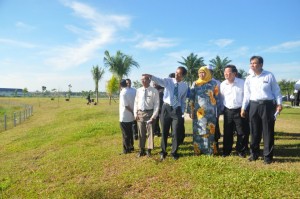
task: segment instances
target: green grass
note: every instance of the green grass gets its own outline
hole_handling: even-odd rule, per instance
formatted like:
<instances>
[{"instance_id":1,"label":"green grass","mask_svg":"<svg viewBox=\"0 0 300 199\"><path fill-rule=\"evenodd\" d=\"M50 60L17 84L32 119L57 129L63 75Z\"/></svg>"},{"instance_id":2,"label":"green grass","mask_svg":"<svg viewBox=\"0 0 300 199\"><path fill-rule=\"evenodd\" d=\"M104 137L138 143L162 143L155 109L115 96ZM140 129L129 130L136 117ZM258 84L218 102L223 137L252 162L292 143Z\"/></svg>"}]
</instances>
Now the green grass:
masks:
<instances>
[{"instance_id":1,"label":"green grass","mask_svg":"<svg viewBox=\"0 0 300 199\"><path fill-rule=\"evenodd\" d=\"M118 104L113 102L110 107L107 100L101 100L98 106L87 106L84 99L73 99L69 102L62 101L58 102L47 99L26 99L15 99L22 104L32 104L34 108L33 116L17 127L0 133L0 198L296 198L300 196L300 109L293 108L286 108L278 118L276 125L275 146L275 163L270 165L264 165L263 161L249 162L234 155L227 158L223 158L219 156L193 156L192 137L187 137L184 144L179 148L180 157L177 162L168 157L163 163L159 161L159 149L160 138L155 137L155 147L152 158L143 157L138 159L135 153L124 155L118 155L122 150L122 139L118 119ZM191 134L191 121L186 120L186 132ZM135 149L139 144L135 142Z\"/></svg>"}]
</instances>

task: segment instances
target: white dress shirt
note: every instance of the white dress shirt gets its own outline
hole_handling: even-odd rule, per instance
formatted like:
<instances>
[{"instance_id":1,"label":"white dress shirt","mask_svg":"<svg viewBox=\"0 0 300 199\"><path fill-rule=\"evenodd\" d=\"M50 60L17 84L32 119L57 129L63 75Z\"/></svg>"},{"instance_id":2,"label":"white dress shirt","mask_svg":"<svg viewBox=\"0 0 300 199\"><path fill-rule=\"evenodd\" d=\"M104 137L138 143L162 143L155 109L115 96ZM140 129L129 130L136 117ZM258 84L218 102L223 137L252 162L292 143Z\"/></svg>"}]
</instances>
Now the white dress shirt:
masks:
<instances>
[{"instance_id":1,"label":"white dress shirt","mask_svg":"<svg viewBox=\"0 0 300 199\"><path fill-rule=\"evenodd\" d=\"M134 116L132 112L129 111L124 107L129 106L133 111L134 105L134 100L135 98L130 95L130 92L128 88L123 88L120 93L119 106L119 121L122 122L130 122L134 121Z\"/></svg>"},{"instance_id":2,"label":"white dress shirt","mask_svg":"<svg viewBox=\"0 0 300 199\"><path fill-rule=\"evenodd\" d=\"M259 75L249 75L246 79L244 87L244 96L242 108L245 110L246 109L248 105L250 100L254 101L263 100L276 100L278 106L282 104L282 98L279 85L278 84L273 74L270 72L263 70L261 74Z\"/></svg>"},{"instance_id":3,"label":"white dress shirt","mask_svg":"<svg viewBox=\"0 0 300 199\"><path fill-rule=\"evenodd\" d=\"M136 119L137 115L137 111L140 110L144 111L145 110L153 110L153 114L150 118L154 119L158 116L159 108L159 94L158 90L150 86L148 88L142 87L138 88L136 94L134 106L134 116Z\"/></svg>"},{"instance_id":4,"label":"white dress shirt","mask_svg":"<svg viewBox=\"0 0 300 199\"><path fill-rule=\"evenodd\" d=\"M177 82L175 78L160 78L153 76L152 76L151 80L152 80L162 87L164 87L164 94L163 99L164 103L166 103L172 105L173 100L174 92L175 85ZM172 106L175 108L179 106L180 106L183 114L185 112L186 102L187 90L188 92L188 86L185 82L181 81L182 82L178 82L178 103Z\"/></svg>"},{"instance_id":5,"label":"white dress shirt","mask_svg":"<svg viewBox=\"0 0 300 199\"><path fill-rule=\"evenodd\" d=\"M244 92L244 80L236 77L235 78L232 84L227 80L225 80L221 83L220 88L220 93L222 98L223 104L226 108L231 109L235 109L240 108L242 107Z\"/></svg>"}]
</instances>

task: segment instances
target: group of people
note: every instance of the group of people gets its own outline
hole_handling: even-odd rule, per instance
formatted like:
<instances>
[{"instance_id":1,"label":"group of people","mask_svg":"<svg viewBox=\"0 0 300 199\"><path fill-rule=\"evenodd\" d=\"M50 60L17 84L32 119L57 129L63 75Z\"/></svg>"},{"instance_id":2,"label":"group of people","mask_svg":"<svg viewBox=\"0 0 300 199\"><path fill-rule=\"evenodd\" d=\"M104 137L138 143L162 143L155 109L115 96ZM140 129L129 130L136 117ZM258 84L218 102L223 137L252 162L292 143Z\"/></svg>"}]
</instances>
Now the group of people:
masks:
<instances>
[{"instance_id":1,"label":"group of people","mask_svg":"<svg viewBox=\"0 0 300 199\"><path fill-rule=\"evenodd\" d=\"M176 69L175 77L160 78L149 74L143 74L141 80L143 86L130 94L131 87L123 80L119 83L122 89L120 93L120 124L123 136L123 153L130 153L133 149L133 138L134 132L138 132L139 142L139 150L138 157L146 155L151 157L151 151L154 146L153 137L157 127L157 119L160 118L161 130L160 159L163 160L167 157L167 140L171 126L172 138L171 157L176 161L179 157L178 150L183 141L185 135L184 120L184 113L187 112L192 120L193 130L193 146L195 155L205 154L208 155L214 155L219 153L218 141L220 138L220 133L218 120L220 115L224 115L223 140L223 150L222 157L232 155L234 134L238 135L235 148L238 155L244 159L249 148L249 134L251 134L250 151L249 161L255 161L260 157L259 148L262 137L264 144L263 155L265 164L269 164L273 162L274 147L274 127L277 114L282 110L282 98L279 87L273 74L270 72L263 70L263 58L259 56L254 56L250 58L250 68L251 72L245 80L238 77L238 72L236 66L232 65L226 65L224 72L225 81L221 82L213 78L212 68L209 66L203 66L198 69L198 79L189 87L184 78L187 73L186 68L181 66ZM151 81L160 86L164 90L159 90L149 85ZM137 129L134 128L134 122L137 122Z\"/></svg>"}]
</instances>

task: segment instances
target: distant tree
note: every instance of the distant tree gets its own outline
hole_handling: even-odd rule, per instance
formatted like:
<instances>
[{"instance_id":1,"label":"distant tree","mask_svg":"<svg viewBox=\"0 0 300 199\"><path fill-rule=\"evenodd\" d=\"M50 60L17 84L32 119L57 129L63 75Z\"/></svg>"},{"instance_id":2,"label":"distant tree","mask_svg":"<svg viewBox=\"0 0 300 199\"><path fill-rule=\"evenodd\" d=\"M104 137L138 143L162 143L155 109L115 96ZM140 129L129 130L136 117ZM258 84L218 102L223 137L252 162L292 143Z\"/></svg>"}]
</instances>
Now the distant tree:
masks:
<instances>
[{"instance_id":1,"label":"distant tree","mask_svg":"<svg viewBox=\"0 0 300 199\"><path fill-rule=\"evenodd\" d=\"M82 90L81 92L81 96L85 98L89 93L90 92L86 91Z\"/></svg>"},{"instance_id":2,"label":"distant tree","mask_svg":"<svg viewBox=\"0 0 300 199\"><path fill-rule=\"evenodd\" d=\"M119 90L119 82L117 77L113 75L109 81L107 83L106 90L107 94L109 97L109 105L111 105L111 101L112 99L116 102L114 98L113 99L113 94L117 93Z\"/></svg>"},{"instance_id":3,"label":"distant tree","mask_svg":"<svg viewBox=\"0 0 300 199\"><path fill-rule=\"evenodd\" d=\"M183 61L183 62L178 61L178 62L187 68L187 74L185 78L185 79L188 83L191 86L193 82L197 79L198 79L198 71L200 67L205 65L204 62L203 57L199 57L199 59L197 54L192 53L186 58L182 57Z\"/></svg>"},{"instance_id":4,"label":"distant tree","mask_svg":"<svg viewBox=\"0 0 300 199\"><path fill-rule=\"evenodd\" d=\"M133 86L131 87L137 88L135 89L142 87L142 83L140 81L136 80L137 81L133 81Z\"/></svg>"},{"instance_id":5,"label":"distant tree","mask_svg":"<svg viewBox=\"0 0 300 199\"><path fill-rule=\"evenodd\" d=\"M91 70L94 82L95 82L95 87L96 99L97 105L98 103L98 92L99 94L98 88L99 82L101 79L105 71L100 66L100 69L98 65L94 66L93 66L92 70Z\"/></svg>"},{"instance_id":6,"label":"distant tree","mask_svg":"<svg viewBox=\"0 0 300 199\"><path fill-rule=\"evenodd\" d=\"M105 52L104 63L105 67L108 67L110 72L112 72L118 79L119 82L124 76L128 76L128 75L130 72L132 66L139 68L139 64L131 57L133 56L126 55L121 52L122 51L117 51L116 55L115 56L111 56L107 50Z\"/></svg>"},{"instance_id":7,"label":"distant tree","mask_svg":"<svg viewBox=\"0 0 300 199\"><path fill-rule=\"evenodd\" d=\"M287 95L287 99L289 100L290 94L293 93L294 89L294 84L295 86L296 81L288 81L284 79L283 79L278 82L278 83L281 90L282 95Z\"/></svg>"},{"instance_id":8,"label":"distant tree","mask_svg":"<svg viewBox=\"0 0 300 199\"><path fill-rule=\"evenodd\" d=\"M23 90L23 96L25 97L28 92L28 89L25 87Z\"/></svg>"},{"instance_id":9,"label":"distant tree","mask_svg":"<svg viewBox=\"0 0 300 199\"><path fill-rule=\"evenodd\" d=\"M70 83L68 86L68 95L67 97L70 101L71 91L72 85Z\"/></svg>"},{"instance_id":10,"label":"distant tree","mask_svg":"<svg viewBox=\"0 0 300 199\"><path fill-rule=\"evenodd\" d=\"M45 95L46 91L46 86L42 86L42 94Z\"/></svg>"},{"instance_id":11,"label":"distant tree","mask_svg":"<svg viewBox=\"0 0 300 199\"><path fill-rule=\"evenodd\" d=\"M217 54L216 58L212 59L209 61L214 68L214 77L222 82L224 80L225 80L224 76L224 72L225 66L229 64L231 61L232 60L228 60L227 56L225 59L222 60Z\"/></svg>"}]
</instances>

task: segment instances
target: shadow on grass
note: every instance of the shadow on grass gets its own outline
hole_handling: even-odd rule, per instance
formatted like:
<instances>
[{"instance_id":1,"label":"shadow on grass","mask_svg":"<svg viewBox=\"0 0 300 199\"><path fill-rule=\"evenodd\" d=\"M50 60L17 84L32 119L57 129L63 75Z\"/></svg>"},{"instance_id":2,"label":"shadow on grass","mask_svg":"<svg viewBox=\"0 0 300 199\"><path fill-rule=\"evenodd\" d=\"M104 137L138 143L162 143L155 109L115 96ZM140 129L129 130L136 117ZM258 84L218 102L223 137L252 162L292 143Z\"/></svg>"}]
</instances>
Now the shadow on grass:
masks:
<instances>
[{"instance_id":1,"label":"shadow on grass","mask_svg":"<svg viewBox=\"0 0 300 199\"><path fill-rule=\"evenodd\" d=\"M275 145L275 151L276 161L279 162L300 162L300 143L295 144ZM194 156L193 141L184 141L184 142L180 147L180 156L184 157L189 156ZM276 136L280 136L275 139L294 140L300 140L300 133L295 133L275 132ZM263 147L263 140L260 147L262 153ZM222 137L219 141L219 145L222 145ZM191 134L187 134L186 137L192 137L193 135ZM222 151L222 148L219 150Z\"/></svg>"},{"instance_id":2,"label":"shadow on grass","mask_svg":"<svg viewBox=\"0 0 300 199\"><path fill-rule=\"evenodd\" d=\"M279 132L275 132L275 139L288 140L300 140L300 133L293 133Z\"/></svg>"}]
</instances>

